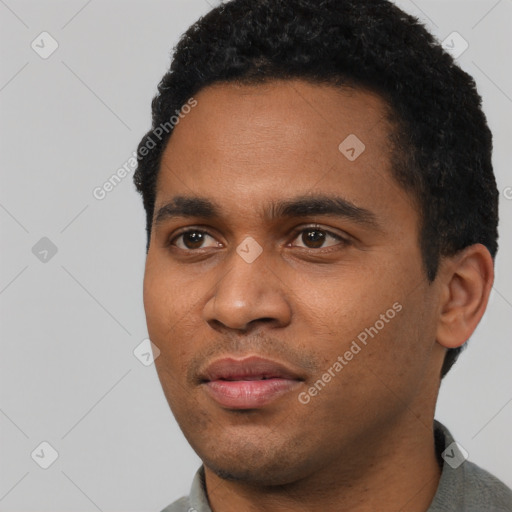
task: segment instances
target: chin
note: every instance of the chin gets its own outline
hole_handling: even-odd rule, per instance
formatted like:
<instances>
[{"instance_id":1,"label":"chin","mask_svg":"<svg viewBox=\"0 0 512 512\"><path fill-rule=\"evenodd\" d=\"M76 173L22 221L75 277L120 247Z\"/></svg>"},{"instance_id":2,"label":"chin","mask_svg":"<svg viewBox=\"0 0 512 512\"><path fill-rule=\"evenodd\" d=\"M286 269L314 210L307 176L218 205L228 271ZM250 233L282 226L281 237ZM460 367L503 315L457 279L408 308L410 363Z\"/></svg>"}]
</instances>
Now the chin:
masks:
<instances>
[{"instance_id":1,"label":"chin","mask_svg":"<svg viewBox=\"0 0 512 512\"><path fill-rule=\"evenodd\" d=\"M261 486L279 486L288 484L296 480L291 473L289 466L281 468L274 467L270 470L265 467L249 467L249 465L240 466L240 461L235 465L220 465L212 464L205 460L204 464L221 479L229 481L246 483Z\"/></svg>"},{"instance_id":2,"label":"chin","mask_svg":"<svg viewBox=\"0 0 512 512\"><path fill-rule=\"evenodd\" d=\"M207 455L205 450L199 450L198 454L205 466L223 480L242 482L263 486L272 486L289 484L307 476L311 469L312 465L308 463L307 454L299 452L295 447L285 446L256 445L249 443L228 446L226 451L222 453L222 447L214 447Z\"/></svg>"}]
</instances>

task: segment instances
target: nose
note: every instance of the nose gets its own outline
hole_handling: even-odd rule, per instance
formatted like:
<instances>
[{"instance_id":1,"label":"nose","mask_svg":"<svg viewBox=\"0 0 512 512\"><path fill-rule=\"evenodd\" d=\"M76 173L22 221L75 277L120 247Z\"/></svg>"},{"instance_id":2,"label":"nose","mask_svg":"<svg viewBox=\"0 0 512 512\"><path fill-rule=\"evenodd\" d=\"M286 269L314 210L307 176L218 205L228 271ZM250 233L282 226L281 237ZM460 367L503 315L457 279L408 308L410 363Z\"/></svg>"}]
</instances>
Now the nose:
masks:
<instances>
[{"instance_id":1,"label":"nose","mask_svg":"<svg viewBox=\"0 0 512 512\"><path fill-rule=\"evenodd\" d=\"M289 301L290 292L285 283L269 265L269 261L264 251L255 261L247 262L234 250L221 277L212 291L212 295L206 303L203 312L204 318L213 329L225 328L244 332L261 323L272 324L272 327L282 327L287 325L291 318L291 309Z\"/></svg>"}]
</instances>

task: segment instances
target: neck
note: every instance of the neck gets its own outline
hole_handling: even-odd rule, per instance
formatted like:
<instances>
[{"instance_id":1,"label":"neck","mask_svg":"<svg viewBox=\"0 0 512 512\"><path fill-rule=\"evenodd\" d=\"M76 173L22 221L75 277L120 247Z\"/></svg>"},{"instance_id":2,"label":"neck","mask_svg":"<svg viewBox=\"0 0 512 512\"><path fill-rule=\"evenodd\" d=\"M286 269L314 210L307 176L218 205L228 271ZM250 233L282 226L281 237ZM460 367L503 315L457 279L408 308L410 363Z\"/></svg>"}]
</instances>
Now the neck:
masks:
<instances>
[{"instance_id":1,"label":"neck","mask_svg":"<svg viewBox=\"0 0 512 512\"><path fill-rule=\"evenodd\" d=\"M346 512L350 511L367 512L377 510L384 512L403 510L410 512L425 512L432 501L438 486L441 472L436 458L432 417L420 419L409 413L406 419L383 430L379 428L374 437L342 453L335 463L320 469L299 480L281 486L263 486L244 482L223 480L205 465L205 477L209 500L213 512L225 512L235 510L242 510L250 512L282 512L290 510L336 512Z\"/></svg>"}]
</instances>

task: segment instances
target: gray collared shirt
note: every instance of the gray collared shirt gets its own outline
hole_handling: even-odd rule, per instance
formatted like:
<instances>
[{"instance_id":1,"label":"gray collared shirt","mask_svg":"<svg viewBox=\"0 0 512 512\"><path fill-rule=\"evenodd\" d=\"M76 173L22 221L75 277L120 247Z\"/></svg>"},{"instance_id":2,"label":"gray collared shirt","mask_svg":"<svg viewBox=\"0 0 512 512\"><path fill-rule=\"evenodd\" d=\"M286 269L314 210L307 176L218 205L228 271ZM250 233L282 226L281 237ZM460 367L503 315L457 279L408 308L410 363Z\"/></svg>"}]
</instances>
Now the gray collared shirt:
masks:
<instances>
[{"instance_id":1,"label":"gray collared shirt","mask_svg":"<svg viewBox=\"0 0 512 512\"><path fill-rule=\"evenodd\" d=\"M495 477L475 464L465 460L465 455L454 442L452 435L441 423L435 421L436 451L439 459L442 463L442 471L438 489L430 506L426 512L512 512L512 490ZM204 480L204 469L202 465L194 476L189 496L180 498L161 512L212 512L208 502Z\"/></svg>"}]
</instances>

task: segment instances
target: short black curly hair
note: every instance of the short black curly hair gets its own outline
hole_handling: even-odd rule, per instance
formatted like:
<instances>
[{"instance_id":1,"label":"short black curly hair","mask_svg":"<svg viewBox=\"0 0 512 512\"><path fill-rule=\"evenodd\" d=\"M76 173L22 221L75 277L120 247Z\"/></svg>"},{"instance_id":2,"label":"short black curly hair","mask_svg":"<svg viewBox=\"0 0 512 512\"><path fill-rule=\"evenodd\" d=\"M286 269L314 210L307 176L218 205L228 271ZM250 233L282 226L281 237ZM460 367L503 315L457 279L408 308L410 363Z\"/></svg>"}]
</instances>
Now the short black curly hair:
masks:
<instances>
[{"instance_id":1,"label":"short black curly hair","mask_svg":"<svg viewBox=\"0 0 512 512\"><path fill-rule=\"evenodd\" d=\"M390 108L394 122L392 170L395 179L418 203L421 217L420 244L427 278L431 283L435 278L441 256L452 255L473 243L483 243L494 258L497 252L498 192L491 162L492 138L473 79L461 69L419 21L387 0L232 0L213 9L189 28L175 48L171 66L158 85L158 93L152 101L152 128L139 143L134 183L142 196L147 218L147 251L149 249L160 159L175 125L168 121L177 114L190 98L208 85L225 82L253 84L280 79L302 79L314 83L358 87L378 93ZM443 378L460 354L462 347L448 350L441 372Z\"/></svg>"}]
</instances>

